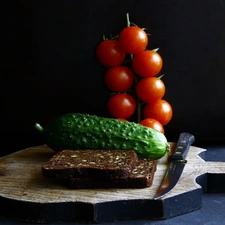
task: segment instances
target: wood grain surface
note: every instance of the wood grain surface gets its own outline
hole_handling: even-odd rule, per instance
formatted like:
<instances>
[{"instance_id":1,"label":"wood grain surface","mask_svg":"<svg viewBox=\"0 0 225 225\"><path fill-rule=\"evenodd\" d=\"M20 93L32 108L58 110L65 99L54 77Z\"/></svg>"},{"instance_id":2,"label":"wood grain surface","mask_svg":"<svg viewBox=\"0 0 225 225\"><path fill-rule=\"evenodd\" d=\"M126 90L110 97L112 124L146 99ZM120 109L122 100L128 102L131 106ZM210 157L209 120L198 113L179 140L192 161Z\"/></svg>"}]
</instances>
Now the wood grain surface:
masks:
<instances>
[{"instance_id":1,"label":"wood grain surface","mask_svg":"<svg viewBox=\"0 0 225 225\"><path fill-rule=\"evenodd\" d=\"M136 189L91 189L71 190L63 185L42 176L41 167L53 156L54 152L45 145L25 149L0 158L0 198L2 207L1 211L8 216L12 215L13 218L36 222L50 222L58 220L64 220L63 217L55 216L46 214L47 207L57 203L57 209L61 204L62 210L67 204L76 203L82 203L75 209L83 211L78 207L83 207L86 202L92 211L89 220L96 221L96 212L97 214L102 207L98 207L98 212L96 211L95 206L105 203L110 211L110 203L123 202L123 204L129 201L137 203L136 207L139 208L138 203L143 203L150 200L153 205L155 201L162 208L160 216L151 214L151 217L170 217L176 215L176 213L171 215L166 216L165 200L170 199L170 201L180 196L185 197L184 193L194 193L197 189L198 196L201 192L201 186L196 182L196 178L206 173L221 174L225 173L225 163L221 162L205 162L198 154L206 150L192 145L187 157L187 163L182 174L180 179L175 187L165 196L159 200L153 200L157 190L162 180L168 165L167 155L158 161L157 168L152 186L148 188ZM14 204L18 207L27 204L29 209L38 205L45 206L45 215L40 215L44 212L37 213L37 215L28 217L26 213L18 215L14 212L9 211ZM120 214L119 218L109 218L109 220L122 219L128 219ZM71 220L78 220L78 216L74 216ZM193 209L189 207L188 211L195 210L197 205ZM176 143L170 143L172 149ZM9 202L11 207L6 207ZM144 216L146 218L148 213L146 212ZM133 219L131 214L131 219Z\"/></svg>"}]
</instances>

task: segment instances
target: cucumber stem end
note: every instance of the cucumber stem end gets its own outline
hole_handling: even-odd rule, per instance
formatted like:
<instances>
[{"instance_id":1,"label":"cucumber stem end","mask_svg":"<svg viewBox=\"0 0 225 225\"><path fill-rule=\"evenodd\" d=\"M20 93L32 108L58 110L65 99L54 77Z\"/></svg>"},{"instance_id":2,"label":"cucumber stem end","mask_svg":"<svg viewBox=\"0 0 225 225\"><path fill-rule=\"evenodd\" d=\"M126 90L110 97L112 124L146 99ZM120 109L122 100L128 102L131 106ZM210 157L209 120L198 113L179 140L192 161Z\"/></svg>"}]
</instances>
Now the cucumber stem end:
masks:
<instances>
[{"instance_id":1,"label":"cucumber stem end","mask_svg":"<svg viewBox=\"0 0 225 225\"><path fill-rule=\"evenodd\" d=\"M44 129L40 124L36 123L34 127L40 132L43 133Z\"/></svg>"}]
</instances>

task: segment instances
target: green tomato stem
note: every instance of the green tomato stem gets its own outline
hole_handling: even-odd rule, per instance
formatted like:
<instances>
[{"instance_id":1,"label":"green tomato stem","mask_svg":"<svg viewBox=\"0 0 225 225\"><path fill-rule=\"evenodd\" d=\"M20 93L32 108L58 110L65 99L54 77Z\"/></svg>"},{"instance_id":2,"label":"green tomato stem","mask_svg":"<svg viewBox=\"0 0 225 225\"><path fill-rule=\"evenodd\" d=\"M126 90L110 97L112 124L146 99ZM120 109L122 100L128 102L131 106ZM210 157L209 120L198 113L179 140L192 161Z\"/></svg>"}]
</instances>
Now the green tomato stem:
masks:
<instances>
[{"instance_id":1,"label":"green tomato stem","mask_svg":"<svg viewBox=\"0 0 225 225\"><path fill-rule=\"evenodd\" d=\"M127 27L129 27L131 23L130 24L129 13L126 14L127 23Z\"/></svg>"},{"instance_id":2,"label":"green tomato stem","mask_svg":"<svg viewBox=\"0 0 225 225\"><path fill-rule=\"evenodd\" d=\"M137 122L138 124L141 120L141 105L140 100L137 96Z\"/></svg>"},{"instance_id":3,"label":"green tomato stem","mask_svg":"<svg viewBox=\"0 0 225 225\"><path fill-rule=\"evenodd\" d=\"M136 93L136 101L137 107L136 105L137 111L137 122L138 124L141 120L141 102ZM138 78L136 74L135 77L135 87L137 83L138 82Z\"/></svg>"}]
</instances>

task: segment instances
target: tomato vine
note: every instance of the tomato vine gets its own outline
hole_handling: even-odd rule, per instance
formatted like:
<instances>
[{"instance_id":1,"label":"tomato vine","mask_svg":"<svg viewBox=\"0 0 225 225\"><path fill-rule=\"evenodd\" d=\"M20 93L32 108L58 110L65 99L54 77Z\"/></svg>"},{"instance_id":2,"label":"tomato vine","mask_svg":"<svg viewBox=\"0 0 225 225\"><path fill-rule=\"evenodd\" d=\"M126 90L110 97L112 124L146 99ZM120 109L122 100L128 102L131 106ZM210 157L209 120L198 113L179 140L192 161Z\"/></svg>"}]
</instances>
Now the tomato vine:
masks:
<instances>
[{"instance_id":1,"label":"tomato vine","mask_svg":"<svg viewBox=\"0 0 225 225\"><path fill-rule=\"evenodd\" d=\"M147 48L149 40L148 39L149 34L145 32L146 28L141 28L130 21L129 14L127 12L126 17L127 26L122 29L117 35L108 39L104 35L103 41L101 41L97 47L96 54L99 63L107 68L104 79L106 85L113 94L109 99L107 106L109 112L112 117L126 121L136 112L137 117L135 122L151 127L154 129L158 129L160 132L164 132L163 126L170 122L173 113L171 105L167 101L163 99L165 92L165 86L162 80L163 75L160 74L163 64L162 58L158 52L158 48L150 50Z\"/></svg>"}]
</instances>

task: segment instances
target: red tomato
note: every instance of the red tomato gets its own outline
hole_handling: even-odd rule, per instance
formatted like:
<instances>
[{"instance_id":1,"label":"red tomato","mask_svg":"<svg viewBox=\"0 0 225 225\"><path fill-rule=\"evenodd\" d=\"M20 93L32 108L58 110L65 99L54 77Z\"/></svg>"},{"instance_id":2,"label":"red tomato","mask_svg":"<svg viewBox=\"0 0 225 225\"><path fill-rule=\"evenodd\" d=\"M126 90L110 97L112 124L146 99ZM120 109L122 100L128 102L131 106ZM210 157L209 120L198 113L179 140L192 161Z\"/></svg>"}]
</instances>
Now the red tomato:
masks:
<instances>
[{"instance_id":1,"label":"red tomato","mask_svg":"<svg viewBox=\"0 0 225 225\"><path fill-rule=\"evenodd\" d=\"M146 77L148 78L144 78L139 81L136 86L136 92L139 99L145 102L147 102L149 103L157 100L162 98L164 96L165 92L165 86L161 79L160 79L156 77Z\"/></svg>"},{"instance_id":2,"label":"red tomato","mask_svg":"<svg viewBox=\"0 0 225 225\"><path fill-rule=\"evenodd\" d=\"M136 103L134 98L131 95L127 94L114 94L116 95L112 95L108 101L107 107L110 114L115 118L121 118L126 119L132 116L135 111L136 107Z\"/></svg>"},{"instance_id":3,"label":"red tomato","mask_svg":"<svg viewBox=\"0 0 225 225\"><path fill-rule=\"evenodd\" d=\"M103 65L108 67L112 66L116 66L121 64L125 58L126 54L122 49L120 46L119 42L115 40L105 40L101 42L100 43L97 47L96 51L96 55L99 62Z\"/></svg>"},{"instance_id":4,"label":"red tomato","mask_svg":"<svg viewBox=\"0 0 225 225\"><path fill-rule=\"evenodd\" d=\"M165 125L171 120L173 113L171 105L166 101L161 99L152 103L148 103L144 106L143 110L143 114L144 118L152 118L158 121L163 125Z\"/></svg>"},{"instance_id":5,"label":"red tomato","mask_svg":"<svg viewBox=\"0 0 225 225\"><path fill-rule=\"evenodd\" d=\"M105 74L104 80L106 85L111 91L120 92L124 92L128 90L132 85L134 81L134 75L133 73L128 67L124 66L116 66L108 69Z\"/></svg>"},{"instance_id":6,"label":"red tomato","mask_svg":"<svg viewBox=\"0 0 225 225\"><path fill-rule=\"evenodd\" d=\"M164 130L163 125L156 120L151 118L147 118L139 122L141 125L152 128L153 129L157 130L162 133L164 134Z\"/></svg>"},{"instance_id":7,"label":"red tomato","mask_svg":"<svg viewBox=\"0 0 225 225\"><path fill-rule=\"evenodd\" d=\"M161 70L163 62L161 56L156 52L152 50L145 50L147 51L143 51L135 55L132 61L132 66L134 70L139 76L146 77L152 77L158 74Z\"/></svg>"},{"instance_id":8,"label":"red tomato","mask_svg":"<svg viewBox=\"0 0 225 225\"><path fill-rule=\"evenodd\" d=\"M118 39L121 44L121 46L125 51L126 52L130 54L136 54L144 50L146 47L148 43L148 37L145 31L142 29L138 27L134 26L129 26L131 27L127 27L122 30L119 35L119 39Z\"/></svg>"}]
</instances>

